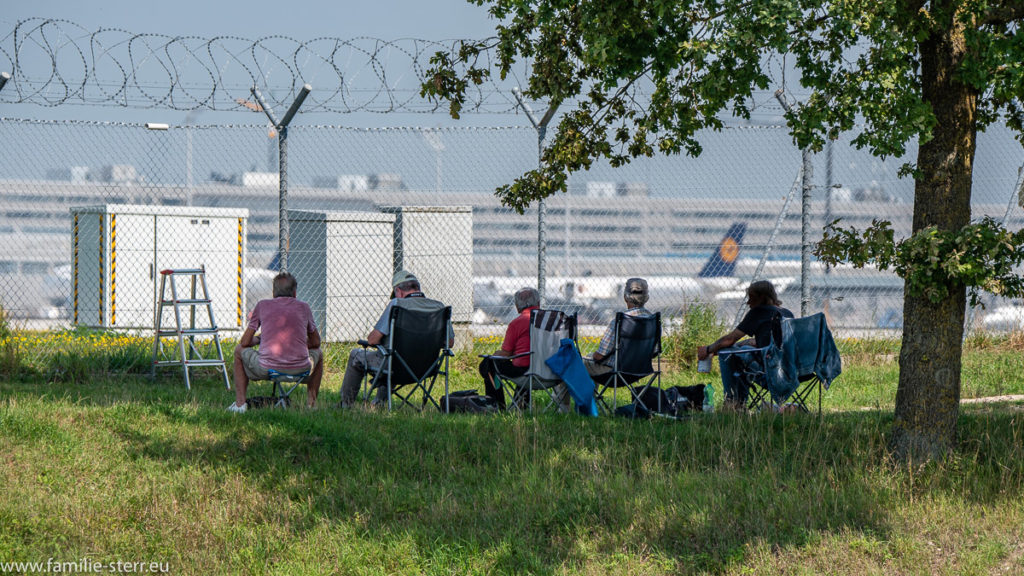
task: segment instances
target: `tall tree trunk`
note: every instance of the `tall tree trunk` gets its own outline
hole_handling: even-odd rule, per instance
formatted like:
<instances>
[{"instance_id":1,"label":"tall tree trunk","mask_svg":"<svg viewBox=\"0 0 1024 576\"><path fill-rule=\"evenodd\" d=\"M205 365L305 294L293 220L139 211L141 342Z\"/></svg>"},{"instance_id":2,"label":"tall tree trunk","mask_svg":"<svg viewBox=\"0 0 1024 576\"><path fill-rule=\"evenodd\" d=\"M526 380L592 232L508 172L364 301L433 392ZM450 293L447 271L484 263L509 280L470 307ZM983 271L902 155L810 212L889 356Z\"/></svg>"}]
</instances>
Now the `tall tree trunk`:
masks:
<instances>
[{"instance_id":1,"label":"tall tree trunk","mask_svg":"<svg viewBox=\"0 0 1024 576\"><path fill-rule=\"evenodd\" d=\"M962 283L950 285L949 297L935 304L921 296L904 296L904 324L894 428L890 447L895 458L920 461L945 455L955 444L960 395L961 358L966 289ZM932 139L919 146L913 225L915 232L933 224L940 230L956 230L969 223L973 162L975 152L977 93L957 80L955 72L966 51L962 24L950 15L939 15L945 25L920 44L923 99L931 103L937 120ZM940 6L931 13L944 11Z\"/></svg>"}]
</instances>

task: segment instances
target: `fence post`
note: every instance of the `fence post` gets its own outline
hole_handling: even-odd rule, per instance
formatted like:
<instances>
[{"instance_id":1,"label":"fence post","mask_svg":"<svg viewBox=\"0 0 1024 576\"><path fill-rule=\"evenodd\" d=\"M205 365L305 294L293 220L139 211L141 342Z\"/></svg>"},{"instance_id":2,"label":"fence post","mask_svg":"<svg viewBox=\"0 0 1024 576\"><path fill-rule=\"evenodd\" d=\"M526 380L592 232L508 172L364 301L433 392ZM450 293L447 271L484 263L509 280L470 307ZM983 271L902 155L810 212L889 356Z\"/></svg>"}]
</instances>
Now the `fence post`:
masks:
<instances>
[{"instance_id":1,"label":"fence post","mask_svg":"<svg viewBox=\"0 0 1024 576\"><path fill-rule=\"evenodd\" d=\"M802 225L801 236L801 316L807 316L810 297L809 269L810 265L810 249L809 238L811 225L810 218L810 210L813 173L813 168L810 149L805 147L802 151L802 192L801 221ZM775 96L787 113L792 110L785 98L783 89L781 89L775 92Z\"/></svg>"},{"instance_id":2,"label":"fence post","mask_svg":"<svg viewBox=\"0 0 1024 576\"><path fill-rule=\"evenodd\" d=\"M532 110L522 97L521 91L517 88L513 88L513 93L518 103L537 132L538 138L537 142L538 154L538 169L543 167L543 144L546 133L547 126L558 107L558 103L551 104L543 117L538 121ZM546 208L544 199L540 199L538 203L538 290L542 305L544 304L546 288Z\"/></svg>"},{"instance_id":3,"label":"fence post","mask_svg":"<svg viewBox=\"0 0 1024 576\"><path fill-rule=\"evenodd\" d=\"M287 144L288 126L312 88L309 84L305 84L280 122L277 121L272 112L266 105L257 87L253 85L251 92L262 110L278 131L279 138L279 252L280 272L284 273L288 271L288 256L290 245L290 232L287 211L288 190L287 179Z\"/></svg>"}]
</instances>

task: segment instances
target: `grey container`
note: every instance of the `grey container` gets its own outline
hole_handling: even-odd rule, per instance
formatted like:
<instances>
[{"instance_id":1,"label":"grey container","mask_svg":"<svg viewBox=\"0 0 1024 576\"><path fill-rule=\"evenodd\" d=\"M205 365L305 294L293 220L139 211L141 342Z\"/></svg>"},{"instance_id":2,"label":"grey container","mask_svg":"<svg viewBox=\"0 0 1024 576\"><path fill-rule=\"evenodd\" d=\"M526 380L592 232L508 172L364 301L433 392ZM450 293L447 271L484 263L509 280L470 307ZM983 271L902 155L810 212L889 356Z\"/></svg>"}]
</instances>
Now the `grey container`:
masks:
<instances>
[{"instance_id":1,"label":"grey container","mask_svg":"<svg viewBox=\"0 0 1024 576\"><path fill-rule=\"evenodd\" d=\"M390 298L393 260L393 232L395 216L391 214L351 211L329 212L289 210L290 241L289 270L298 281L298 298L309 303L324 341L333 342L353 342L367 336Z\"/></svg>"}]
</instances>

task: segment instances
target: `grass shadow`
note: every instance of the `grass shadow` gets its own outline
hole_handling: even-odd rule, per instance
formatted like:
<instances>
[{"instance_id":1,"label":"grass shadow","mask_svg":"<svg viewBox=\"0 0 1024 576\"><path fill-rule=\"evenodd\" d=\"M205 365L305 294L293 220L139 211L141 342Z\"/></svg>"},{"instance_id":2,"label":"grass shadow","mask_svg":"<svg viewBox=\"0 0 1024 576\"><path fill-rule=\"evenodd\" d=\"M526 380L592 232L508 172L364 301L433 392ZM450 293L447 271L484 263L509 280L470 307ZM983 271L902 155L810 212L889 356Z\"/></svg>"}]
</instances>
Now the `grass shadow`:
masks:
<instances>
[{"instance_id":1,"label":"grass shadow","mask_svg":"<svg viewBox=\"0 0 1024 576\"><path fill-rule=\"evenodd\" d=\"M268 557L290 559L287 548L265 550L251 539L269 529L290 542L335 541L364 562L389 572L452 571L553 574L576 569L659 573L696 570L720 574L750 563L758 550L773 555L812 546L824 534L865 532L887 540L892 529L892 514L908 496L937 493L987 504L1011 497L1023 482L1019 413L983 412L963 416L964 452L953 464L907 471L887 464L885 446L892 417L885 411L862 411L800 417L701 415L682 421L632 421L570 417L455 416L332 410L261 410L238 416L223 411L223 388L196 385L183 401L182 390L115 380L98 386L4 384L3 438L11 453L35 449L54 456L47 465L59 474L74 470L81 453L97 452L103 468L122 467L114 476L160 482L183 507L175 514L148 506L157 533L156 548L174 546L173 525L178 515L204 525L203 511L219 507L230 512L208 527L216 548L246 550L250 555L231 559L231 566L265 567ZM119 514L119 504L89 501L125 532L140 528ZM74 482L52 479L70 495L80 495ZM236 499L251 508L236 510Z\"/></svg>"}]
</instances>

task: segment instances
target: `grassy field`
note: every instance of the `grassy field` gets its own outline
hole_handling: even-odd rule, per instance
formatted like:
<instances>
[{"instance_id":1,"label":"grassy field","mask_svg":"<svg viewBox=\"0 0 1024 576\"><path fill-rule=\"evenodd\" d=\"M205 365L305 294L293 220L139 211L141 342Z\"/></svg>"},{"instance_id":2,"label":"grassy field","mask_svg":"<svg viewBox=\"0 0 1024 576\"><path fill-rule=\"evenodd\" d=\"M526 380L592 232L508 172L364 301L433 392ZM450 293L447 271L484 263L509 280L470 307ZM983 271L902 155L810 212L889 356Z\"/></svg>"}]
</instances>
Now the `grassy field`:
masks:
<instances>
[{"instance_id":1,"label":"grassy field","mask_svg":"<svg viewBox=\"0 0 1024 576\"><path fill-rule=\"evenodd\" d=\"M260 410L239 416L224 411L233 396L208 372L185 391L179 372L169 370L154 383L144 377L150 353L146 342L73 332L65 335L13 335L0 350L0 518L0 561L159 562L176 574L679 574L1023 574L1024 564L1024 402L1009 401L964 405L959 451L947 460L912 469L887 460L885 450L896 386L898 342L840 342L845 371L824 398L824 415L698 415L684 421L589 419L573 416L477 416L334 409L348 348L330 349L324 394L319 409ZM1018 340L972 339L964 363L963 396L970 398L1024 393L1024 361ZM684 351L690 342L667 344L665 384L684 385L700 382ZM461 352L453 367L453 388L481 388L473 353ZM478 341L475 352L493 350L494 341ZM47 346L46 359L33 346Z\"/></svg>"}]
</instances>

